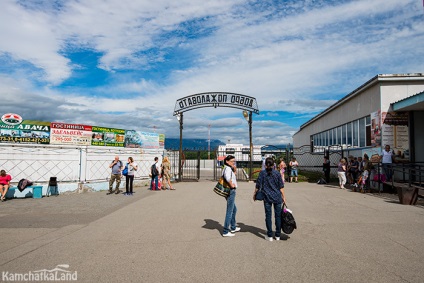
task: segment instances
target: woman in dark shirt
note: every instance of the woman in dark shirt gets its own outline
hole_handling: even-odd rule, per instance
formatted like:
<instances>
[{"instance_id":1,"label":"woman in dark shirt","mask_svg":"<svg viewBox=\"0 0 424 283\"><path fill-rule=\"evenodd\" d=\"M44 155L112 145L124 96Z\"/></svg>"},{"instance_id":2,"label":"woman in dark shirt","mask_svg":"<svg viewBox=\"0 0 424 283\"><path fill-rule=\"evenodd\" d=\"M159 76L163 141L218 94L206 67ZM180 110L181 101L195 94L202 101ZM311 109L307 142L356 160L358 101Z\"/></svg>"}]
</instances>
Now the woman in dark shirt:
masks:
<instances>
[{"instance_id":1,"label":"woman in dark shirt","mask_svg":"<svg viewBox=\"0 0 424 283\"><path fill-rule=\"evenodd\" d=\"M264 206L266 219L265 219L267 230L267 234L264 238L269 241L273 241L272 222L272 206L274 206L275 226L275 239L280 241L281 227L281 215L282 203L285 202L284 186L280 172L274 169L274 160L268 156L265 161L266 169L261 171L259 175L256 183L256 187L253 198L255 201L256 194L261 187L261 189L264 195Z\"/></svg>"}]
</instances>

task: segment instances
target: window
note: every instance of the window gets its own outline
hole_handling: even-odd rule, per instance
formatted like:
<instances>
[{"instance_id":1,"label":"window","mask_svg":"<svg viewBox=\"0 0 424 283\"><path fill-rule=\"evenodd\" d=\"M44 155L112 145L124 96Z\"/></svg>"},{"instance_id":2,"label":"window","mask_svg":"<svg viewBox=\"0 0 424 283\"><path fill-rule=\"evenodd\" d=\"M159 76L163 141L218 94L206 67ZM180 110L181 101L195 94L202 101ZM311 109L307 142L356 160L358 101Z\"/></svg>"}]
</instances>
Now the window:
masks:
<instances>
[{"instance_id":1,"label":"window","mask_svg":"<svg viewBox=\"0 0 424 283\"><path fill-rule=\"evenodd\" d=\"M368 125L366 127L366 146L371 146L371 127L372 126Z\"/></svg>"},{"instance_id":2,"label":"window","mask_svg":"<svg viewBox=\"0 0 424 283\"><path fill-rule=\"evenodd\" d=\"M360 121L356 120L352 122L353 132L353 141L352 145L353 147L357 147L359 144L359 122Z\"/></svg>"},{"instance_id":3,"label":"window","mask_svg":"<svg viewBox=\"0 0 424 283\"><path fill-rule=\"evenodd\" d=\"M359 123L359 146L361 147L365 147L366 143L366 135L365 128L366 118L363 118L358 121Z\"/></svg>"},{"instance_id":4,"label":"window","mask_svg":"<svg viewBox=\"0 0 424 283\"><path fill-rule=\"evenodd\" d=\"M348 123L347 126L347 145L350 146L353 144L352 135L352 123Z\"/></svg>"},{"instance_id":5,"label":"window","mask_svg":"<svg viewBox=\"0 0 424 283\"><path fill-rule=\"evenodd\" d=\"M366 119L366 146L371 146L371 116L367 116L365 119Z\"/></svg>"},{"instance_id":6,"label":"window","mask_svg":"<svg viewBox=\"0 0 424 283\"><path fill-rule=\"evenodd\" d=\"M232 154L232 155L235 154L235 148L228 148L227 147L226 152L227 155Z\"/></svg>"},{"instance_id":7,"label":"window","mask_svg":"<svg viewBox=\"0 0 424 283\"><path fill-rule=\"evenodd\" d=\"M337 144L342 144L342 128L341 126L337 128Z\"/></svg>"},{"instance_id":8,"label":"window","mask_svg":"<svg viewBox=\"0 0 424 283\"><path fill-rule=\"evenodd\" d=\"M341 144L347 144L347 134L346 136L347 130L347 124L344 124L342 127L342 140Z\"/></svg>"}]
</instances>

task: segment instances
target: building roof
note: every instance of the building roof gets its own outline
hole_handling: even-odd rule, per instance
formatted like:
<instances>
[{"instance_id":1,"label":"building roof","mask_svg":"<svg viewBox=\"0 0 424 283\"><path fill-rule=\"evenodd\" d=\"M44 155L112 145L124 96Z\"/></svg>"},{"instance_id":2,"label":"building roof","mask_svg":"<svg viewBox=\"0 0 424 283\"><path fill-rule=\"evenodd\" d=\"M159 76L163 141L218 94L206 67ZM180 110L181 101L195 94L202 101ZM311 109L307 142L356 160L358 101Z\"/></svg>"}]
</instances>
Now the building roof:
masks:
<instances>
[{"instance_id":1,"label":"building roof","mask_svg":"<svg viewBox=\"0 0 424 283\"><path fill-rule=\"evenodd\" d=\"M401 100L394 103L392 103L393 110L396 111L415 111L424 110L424 91L422 92L421 92Z\"/></svg>"},{"instance_id":2,"label":"building roof","mask_svg":"<svg viewBox=\"0 0 424 283\"><path fill-rule=\"evenodd\" d=\"M375 76L357 88L323 111L305 123L301 125L299 131L310 124L319 119L339 106L343 104L365 90L373 86L379 82L386 81L384 82L391 81L403 81L420 80L424 80L424 73L412 73L408 74L379 74Z\"/></svg>"}]
</instances>

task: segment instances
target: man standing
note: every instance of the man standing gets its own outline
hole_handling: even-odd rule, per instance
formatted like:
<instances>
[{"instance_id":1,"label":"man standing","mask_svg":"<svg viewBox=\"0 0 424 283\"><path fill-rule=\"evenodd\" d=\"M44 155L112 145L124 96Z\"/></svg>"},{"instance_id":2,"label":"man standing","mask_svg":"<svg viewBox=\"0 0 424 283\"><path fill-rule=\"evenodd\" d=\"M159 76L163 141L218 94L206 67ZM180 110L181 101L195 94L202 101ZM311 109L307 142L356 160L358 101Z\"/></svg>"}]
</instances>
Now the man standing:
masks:
<instances>
[{"instance_id":1,"label":"man standing","mask_svg":"<svg viewBox=\"0 0 424 283\"><path fill-rule=\"evenodd\" d=\"M325 182L328 184L330 181L330 168L331 166L330 161L328 156L324 156L323 166L323 170L325 178Z\"/></svg>"},{"instance_id":2,"label":"man standing","mask_svg":"<svg viewBox=\"0 0 424 283\"><path fill-rule=\"evenodd\" d=\"M160 167L158 164L158 157L155 157L154 159L155 163L151 166L151 175L150 190L154 190L152 186L153 182L155 183L155 190L159 191L158 184L160 172Z\"/></svg>"},{"instance_id":3,"label":"man standing","mask_svg":"<svg viewBox=\"0 0 424 283\"><path fill-rule=\"evenodd\" d=\"M391 149L390 151L390 145L385 145L385 149L382 152L382 156L381 154L380 158L382 165L383 170L386 177L386 181L391 181L392 177L392 164L394 160L394 153Z\"/></svg>"},{"instance_id":4,"label":"man standing","mask_svg":"<svg viewBox=\"0 0 424 283\"><path fill-rule=\"evenodd\" d=\"M121 172L123 169L123 163L119 160L119 156L115 156L115 158L109 166L109 168L112 168L111 177L110 176L109 187L109 192L106 194L109 195L113 193L112 189L113 185L113 184L116 180L115 194L119 194L119 187L121 180Z\"/></svg>"}]
</instances>

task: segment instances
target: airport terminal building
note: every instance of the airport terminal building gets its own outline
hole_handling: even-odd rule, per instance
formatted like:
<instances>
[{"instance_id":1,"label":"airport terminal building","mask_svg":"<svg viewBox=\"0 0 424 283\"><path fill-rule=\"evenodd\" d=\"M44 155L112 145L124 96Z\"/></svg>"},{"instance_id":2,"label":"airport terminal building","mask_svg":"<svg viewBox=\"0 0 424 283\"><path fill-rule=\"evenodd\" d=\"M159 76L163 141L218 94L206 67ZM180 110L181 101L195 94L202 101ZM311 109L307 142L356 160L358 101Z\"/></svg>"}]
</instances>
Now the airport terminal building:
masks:
<instances>
[{"instance_id":1,"label":"airport terminal building","mask_svg":"<svg viewBox=\"0 0 424 283\"><path fill-rule=\"evenodd\" d=\"M379 155L383 146L389 144L394 151L398 159L407 162L424 162L424 73L415 73L413 74L383 74L377 75L301 126L299 130L293 137L294 148L306 148L311 153L318 153L322 156L323 150L338 150L342 149L355 156L362 156L366 152L370 157Z\"/></svg>"}]
</instances>

